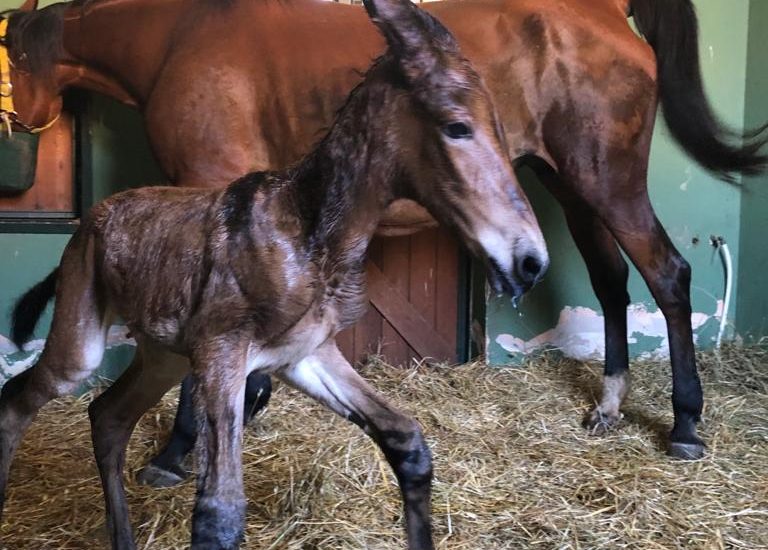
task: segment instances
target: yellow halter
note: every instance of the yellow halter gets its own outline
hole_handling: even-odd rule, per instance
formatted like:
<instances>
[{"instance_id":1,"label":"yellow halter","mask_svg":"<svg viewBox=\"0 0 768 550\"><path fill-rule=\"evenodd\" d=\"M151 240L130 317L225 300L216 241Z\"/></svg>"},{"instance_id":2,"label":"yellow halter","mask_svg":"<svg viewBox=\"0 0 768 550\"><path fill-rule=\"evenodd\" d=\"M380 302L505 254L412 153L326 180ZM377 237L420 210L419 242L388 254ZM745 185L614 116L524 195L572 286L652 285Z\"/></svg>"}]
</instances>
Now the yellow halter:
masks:
<instances>
[{"instance_id":1,"label":"yellow halter","mask_svg":"<svg viewBox=\"0 0 768 550\"><path fill-rule=\"evenodd\" d=\"M53 126L59 118L60 113L55 116L51 121L40 127L34 127L23 123L18 120L18 114L15 109L13 98L13 85L11 81L11 64L8 49L5 43L5 39L8 25L8 19L3 17L0 21L0 120L10 138L12 134L12 126L14 123L21 127L26 131L33 134L42 132Z\"/></svg>"}]
</instances>

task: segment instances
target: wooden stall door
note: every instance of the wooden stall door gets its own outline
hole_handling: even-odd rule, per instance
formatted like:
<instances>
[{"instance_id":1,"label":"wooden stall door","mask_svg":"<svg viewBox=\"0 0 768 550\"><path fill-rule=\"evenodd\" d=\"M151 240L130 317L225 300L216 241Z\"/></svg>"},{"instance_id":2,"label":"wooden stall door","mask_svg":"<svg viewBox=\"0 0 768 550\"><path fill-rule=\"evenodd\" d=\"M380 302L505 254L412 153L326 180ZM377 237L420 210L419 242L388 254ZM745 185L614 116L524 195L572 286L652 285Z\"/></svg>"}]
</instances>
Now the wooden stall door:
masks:
<instances>
[{"instance_id":1,"label":"wooden stall door","mask_svg":"<svg viewBox=\"0 0 768 550\"><path fill-rule=\"evenodd\" d=\"M370 246L367 273L368 292L370 300L369 308L364 318L353 327L338 336L337 341L342 351L351 362L361 361L371 354L381 355L390 363L396 365L406 364L413 359L454 362L457 358L457 335L459 284L459 250L453 238L446 230L437 228L406 237L375 238Z\"/></svg>"}]
</instances>

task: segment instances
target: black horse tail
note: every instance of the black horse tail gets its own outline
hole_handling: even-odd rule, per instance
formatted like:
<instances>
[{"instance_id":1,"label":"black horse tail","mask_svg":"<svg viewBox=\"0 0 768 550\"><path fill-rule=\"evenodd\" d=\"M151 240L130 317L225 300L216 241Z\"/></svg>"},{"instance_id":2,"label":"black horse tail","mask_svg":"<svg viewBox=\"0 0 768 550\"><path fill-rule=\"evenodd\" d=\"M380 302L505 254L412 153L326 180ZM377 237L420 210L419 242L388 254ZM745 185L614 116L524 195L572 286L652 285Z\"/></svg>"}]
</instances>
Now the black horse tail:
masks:
<instances>
[{"instance_id":1,"label":"black horse tail","mask_svg":"<svg viewBox=\"0 0 768 550\"><path fill-rule=\"evenodd\" d=\"M12 318L11 339L19 349L30 339L39 319L42 315L47 304L55 294L58 269L57 267L42 281L35 285L17 300L12 312Z\"/></svg>"},{"instance_id":2,"label":"black horse tail","mask_svg":"<svg viewBox=\"0 0 768 550\"><path fill-rule=\"evenodd\" d=\"M700 164L724 179L731 180L734 173L750 175L760 173L768 168L768 156L759 152L768 140L764 134L768 125L742 135L725 126L714 113L705 95L702 81L698 47L698 20L691 0L630 0L635 22L641 33L654 50L657 58L659 94L665 120L673 136L687 152Z\"/></svg>"}]
</instances>

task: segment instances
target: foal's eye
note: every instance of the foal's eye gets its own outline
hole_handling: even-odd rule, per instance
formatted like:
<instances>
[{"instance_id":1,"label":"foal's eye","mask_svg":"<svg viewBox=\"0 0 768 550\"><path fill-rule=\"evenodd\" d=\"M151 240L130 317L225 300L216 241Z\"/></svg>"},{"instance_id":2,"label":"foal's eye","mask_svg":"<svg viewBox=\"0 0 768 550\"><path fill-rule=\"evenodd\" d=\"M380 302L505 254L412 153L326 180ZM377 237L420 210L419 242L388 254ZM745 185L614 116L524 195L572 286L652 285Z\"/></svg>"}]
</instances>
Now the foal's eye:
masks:
<instances>
[{"instance_id":1,"label":"foal's eye","mask_svg":"<svg viewBox=\"0 0 768 550\"><path fill-rule=\"evenodd\" d=\"M449 139L470 139L473 135L472 129L466 124L461 122L448 123L442 127L442 131Z\"/></svg>"}]
</instances>

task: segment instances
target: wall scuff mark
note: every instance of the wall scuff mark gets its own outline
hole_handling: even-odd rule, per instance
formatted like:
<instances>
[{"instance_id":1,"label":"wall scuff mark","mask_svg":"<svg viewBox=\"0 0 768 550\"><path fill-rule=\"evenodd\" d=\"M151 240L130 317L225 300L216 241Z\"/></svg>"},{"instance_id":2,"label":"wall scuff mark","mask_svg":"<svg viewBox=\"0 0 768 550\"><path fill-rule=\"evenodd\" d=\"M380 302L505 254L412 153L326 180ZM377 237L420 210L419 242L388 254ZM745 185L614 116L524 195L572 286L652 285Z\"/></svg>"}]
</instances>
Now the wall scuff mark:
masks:
<instances>
[{"instance_id":1,"label":"wall scuff mark","mask_svg":"<svg viewBox=\"0 0 768 550\"><path fill-rule=\"evenodd\" d=\"M24 351L19 351L10 339L0 333L0 384L17 375L33 365L41 353L45 343L45 339L36 339L25 344ZM109 330L107 340L107 349L125 345L136 346L135 340L129 337L128 328L124 326L112 326Z\"/></svg>"},{"instance_id":2,"label":"wall scuff mark","mask_svg":"<svg viewBox=\"0 0 768 550\"><path fill-rule=\"evenodd\" d=\"M581 360L592 360L604 358L604 318L601 313L586 307L565 307L560 313L557 326L525 341L510 334L499 334L494 341L511 355L526 354L545 349L557 349L563 352L566 356ZM639 338L659 338L660 346L642 355L646 357L667 358L669 353L666 322L660 310L650 312L645 304L631 304L628 309L628 340L630 344L636 343ZM700 328L711 319L718 319L722 315L723 301L717 300L717 312L712 315L694 311L691 318L694 331ZM694 334L695 342L698 335Z\"/></svg>"}]
</instances>

